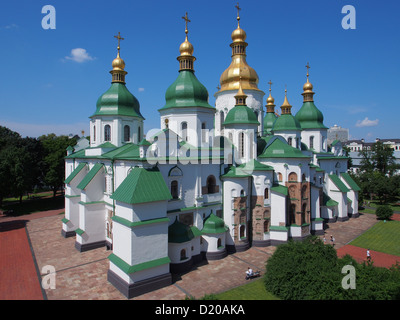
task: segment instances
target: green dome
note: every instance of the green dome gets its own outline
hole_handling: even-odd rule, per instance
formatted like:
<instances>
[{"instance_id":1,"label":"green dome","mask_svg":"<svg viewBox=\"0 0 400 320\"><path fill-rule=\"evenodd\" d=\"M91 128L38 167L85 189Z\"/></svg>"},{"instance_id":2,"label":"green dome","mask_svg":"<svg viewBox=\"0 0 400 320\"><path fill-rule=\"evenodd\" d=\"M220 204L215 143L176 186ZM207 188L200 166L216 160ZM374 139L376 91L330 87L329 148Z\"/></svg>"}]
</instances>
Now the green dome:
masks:
<instances>
[{"instance_id":1,"label":"green dome","mask_svg":"<svg viewBox=\"0 0 400 320\"><path fill-rule=\"evenodd\" d=\"M254 124L259 125L256 115L253 110L245 105L235 105L228 113L223 124L225 126L226 125L239 124Z\"/></svg>"},{"instance_id":2,"label":"green dome","mask_svg":"<svg viewBox=\"0 0 400 320\"><path fill-rule=\"evenodd\" d=\"M171 224L168 228L168 242L173 243L180 243L187 242L193 239L194 235L190 227L187 225L178 221L177 217L175 221L172 225Z\"/></svg>"},{"instance_id":3,"label":"green dome","mask_svg":"<svg viewBox=\"0 0 400 320\"><path fill-rule=\"evenodd\" d=\"M303 129L314 129L327 128L323 123L324 118L322 113L315 105L312 101L306 101L308 102L304 102L302 106L295 116L295 117L298 121Z\"/></svg>"},{"instance_id":4,"label":"green dome","mask_svg":"<svg viewBox=\"0 0 400 320\"><path fill-rule=\"evenodd\" d=\"M206 219L203 226L202 233L212 234L223 233L229 229L225 226L225 225L224 221L220 218L215 215L216 214L211 213Z\"/></svg>"},{"instance_id":5,"label":"green dome","mask_svg":"<svg viewBox=\"0 0 400 320\"><path fill-rule=\"evenodd\" d=\"M192 70L181 70L178 77L169 87L166 92L165 96L166 104L160 110L177 107L201 107L215 109L209 105L208 100L209 95L207 89L202 85L194 74Z\"/></svg>"},{"instance_id":6,"label":"green dome","mask_svg":"<svg viewBox=\"0 0 400 320\"><path fill-rule=\"evenodd\" d=\"M277 118L277 116L272 112L267 112L265 117L264 118L264 130L266 133L272 130L273 125Z\"/></svg>"},{"instance_id":7,"label":"green dome","mask_svg":"<svg viewBox=\"0 0 400 320\"><path fill-rule=\"evenodd\" d=\"M136 97L132 95L123 83L114 82L108 90L102 95L98 99L96 105L97 108L95 113L91 116L100 116L104 115L119 116L127 116L136 117L144 119L140 112L140 106L139 102Z\"/></svg>"},{"instance_id":8,"label":"green dome","mask_svg":"<svg viewBox=\"0 0 400 320\"><path fill-rule=\"evenodd\" d=\"M295 131L299 131L301 130L301 126L300 124L295 117L291 114L283 114L277 118L273 126L272 130L273 132L282 131L288 131L292 130Z\"/></svg>"}]
</instances>

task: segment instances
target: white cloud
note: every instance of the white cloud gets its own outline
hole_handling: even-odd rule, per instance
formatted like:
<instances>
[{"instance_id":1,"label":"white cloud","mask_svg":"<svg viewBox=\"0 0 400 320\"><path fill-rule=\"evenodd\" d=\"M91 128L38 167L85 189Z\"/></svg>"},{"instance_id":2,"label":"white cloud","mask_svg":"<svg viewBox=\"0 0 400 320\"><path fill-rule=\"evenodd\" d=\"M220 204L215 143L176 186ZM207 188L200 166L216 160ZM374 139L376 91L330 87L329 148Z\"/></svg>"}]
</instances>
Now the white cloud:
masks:
<instances>
[{"instance_id":1,"label":"white cloud","mask_svg":"<svg viewBox=\"0 0 400 320\"><path fill-rule=\"evenodd\" d=\"M92 60L94 60L94 57L91 57L87 51L85 50L87 49L79 48L74 48L76 49L72 49L71 52L70 56L66 56L65 59L70 60L72 60L76 62L81 63Z\"/></svg>"},{"instance_id":2,"label":"white cloud","mask_svg":"<svg viewBox=\"0 0 400 320\"><path fill-rule=\"evenodd\" d=\"M143 87L139 88L138 89L139 92L144 92L145 90L145 88L141 88Z\"/></svg>"},{"instance_id":3,"label":"white cloud","mask_svg":"<svg viewBox=\"0 0 400 320\"><path fill-rule=\"evenodd\" d=\"M18 25L17 25L13 23L12 24L0 27L0 31L2 29L11 29L18 28Z\"/></svg>"},{"instance_id":4,"label":"white cloud","mask_svg":"<svg viewBox=\"0 0 400 320\"><path fill-rule=\"evenodd\" d=\"M356 124L356 127L366 127L377 126L379 122L379 119L373 120L369 120L367 116L366 118L362 120L358 120Z\"/></svg>"}]
</instances>

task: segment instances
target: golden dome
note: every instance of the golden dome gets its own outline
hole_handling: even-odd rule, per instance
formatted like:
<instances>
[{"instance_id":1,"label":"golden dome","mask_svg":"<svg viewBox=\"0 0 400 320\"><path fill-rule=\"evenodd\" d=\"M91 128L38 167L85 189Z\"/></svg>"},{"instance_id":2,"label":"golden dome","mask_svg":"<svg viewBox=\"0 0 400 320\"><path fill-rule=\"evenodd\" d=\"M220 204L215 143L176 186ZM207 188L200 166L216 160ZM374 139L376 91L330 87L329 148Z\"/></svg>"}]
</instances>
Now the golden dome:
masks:
<instances>
[{"instance_id":1,"label":"golden dome","mask_svg":"<svg viewBox=\"0 0 400 320\"><path fill-rule=\"evenodd\" d=\"M275 101L273 97L272 97L270 92L268 99L267 97L267 105L274 105L274 101Z\"/></svg>"},{"instance_id":2,"label":"golden dome","mask_svg":"<svg viewBox=\"0 0 400 320\"><path fill-rule=\"evenodd\" d=\"M123 59L121 57L120 59L119 51L117 55L117 56L112 62L112 66L113 70L124 70L125 66L125 63Z\"/></svg>"},{"instance_id":3,"label":"golden dome","mask_svg":"<svg viewBox=\"0 0 400 320\"><path fill-rule=\"evenodd\" d=\"M181 44L179 49L181 56L192 56L194 51L193 45L188 41L188 37L186 35L185 41Z\"/></svg>"},{"instance_id":4,"label":"golden dome","mask_svg":"<svg viewBox=\"0 0 400 320\"><path fill-rule=\"evenodd\" d=\"M313 90L313 86L309 81L308 77L307 76L307 81L304 85L303 87L303 91L311 91Z\"/></svg>"},{"instance_id":5,"label":"golden dome","mask_svg":"<svg viewBox=\"0 0 400 320\"><path fill-rule=\"evenodd\" d=\"M231 37L233 42L243 42L245 41L247 36L245 31L238 26L237 29L236 29L232 32Z\"/></svg>"}]
</instances>

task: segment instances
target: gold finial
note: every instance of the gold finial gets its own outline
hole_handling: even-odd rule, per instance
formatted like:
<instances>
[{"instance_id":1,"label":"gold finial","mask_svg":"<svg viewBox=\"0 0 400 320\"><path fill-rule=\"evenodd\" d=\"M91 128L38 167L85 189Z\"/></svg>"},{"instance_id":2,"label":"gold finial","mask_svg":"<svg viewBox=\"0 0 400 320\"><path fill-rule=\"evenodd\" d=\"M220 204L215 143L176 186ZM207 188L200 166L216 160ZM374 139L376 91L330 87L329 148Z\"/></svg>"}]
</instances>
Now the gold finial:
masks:
<instances>
[{"instance_id":1,"label":"gold finial","mask_svg":"<svg viewBox=\"0 0 400 320\"><path fill-rule=\"evenodd\" d=\"M187 29L188 25L189 24L187 23L192 21L188 19L188 13L186 12L184 17L181 18L185 20L185 33L187 37L188 31L188 27Z\"/></svg>"},{"instance_id":2,"label":"gold finial","mask_svg":"<svg viewBox=\"0 0 400 320\"><path fill-rule=\"evenodd\" d=\"M240 17L239 12L241 9L239 6L239 2L238 1L236 6L235 4L235 8L237 9L237 14L238 28L239 26Z\"/></svg>"},{"instance_id":3,"label":"gold finial","mask_svg":"<svg viewBox=\"0 0 400 320\"><path fill-rule=\"evenodd\" d=\"M269 90L271 93L271 88L272 84L273 84L271 80L268 82L268 83L270 87Z\"/></svg>"},{"instance_id":4,"label":"gold finial","mask_svg":"<svg viewBox=\"0 0 400 320\"><path fill-rule=\"evenodd\" d=\"M307 70L307 80L309 76L309 70L310 68L309 63L308 61L306 66Z\"/></svg>"},{"instance_id":5,"label":"gold finial","mask_svg":"<svg viewBox=\"0 0 400 320\"><path fill-rule=\"evenodd\" d=\"M272 84L273 84L271 80L268 83L270 87L269 90L269 97L267 99L267 112L274 112L274 106L275 108L274 99L271 94L271 88Z\"/></svg>"},{"instance_id":6,"label":"gold finial","mask_svg":"<svg viewBox=\"0 0 400 320\"><path fill-rule=\"evenodd\" d=\"M283 103L281 107L281 114L291 114L291 109L292 107L288 101L287 96L287 92L286 83L285 85L285 98Z\"/></svg>"},{"instance_id":7,"label":"gold finial","mask_svg":"<svg viewBox=\"0 0 400 320\"><path fill-rule=\"evenodd\" d=\"M120 36L120 32L119 31L117 36L113 36L118 39L118 47L117 45L118 54L119 56L120 46L120 40L124 40L125 39Z\"/></svg>"},{"instance_id":8,"label":"gold finial","mask_svg":"<svg viewBox=\"0 0 400 320\"><path fill-rule=\"evenodd\" d=\"M308 61L306 66L307 70L307 80L305 84L303 86L303 92L302 94L304 98L303 101L306 102L313 101L313 97L314 93L312 90L313 90L313 85L310 83L309 78L309 71L310 67Z\"/></svg>"}]
</instances>

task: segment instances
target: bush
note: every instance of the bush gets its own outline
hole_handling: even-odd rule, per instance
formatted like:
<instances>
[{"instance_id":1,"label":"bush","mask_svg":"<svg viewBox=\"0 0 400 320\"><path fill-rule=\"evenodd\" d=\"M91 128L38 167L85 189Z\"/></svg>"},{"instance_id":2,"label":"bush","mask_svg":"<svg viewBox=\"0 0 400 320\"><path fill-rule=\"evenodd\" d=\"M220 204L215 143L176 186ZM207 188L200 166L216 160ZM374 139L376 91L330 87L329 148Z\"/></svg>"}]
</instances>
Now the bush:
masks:
<instances>
[{"instance_id":1,"label":"bush","mask_svg":"<svg viewBox=\"0 0 400 320\"><path fill-rule=\"evenodd\" d=\"M387 220L391 218L393 214L393 210L390 206L386 205L382 205L384 206L379 206L376 210L376 214L377 218L383 220Z\"/></svg>"},{"instance_id":2,"label":"bush","mask_svg":"<svg viewBox=\"0 0 400 320\"><path fill-rule=\"evenodd\" d=\"M272 256L268 259L264 279L266 290L282 299L289 300L326 300L330 299L361 300L381 300L400 299L400 266L396 265L389 269L374 267L372 262L359 264L349 255L339 259L333 247L329 245L324 245L318 237L309 237L301 242L290 241L286 244L280 245ZM345 275L341 272L344 265L354 265L356 280L356 289L342 289L342 280Z\"/></svg>"}]
</instances>

